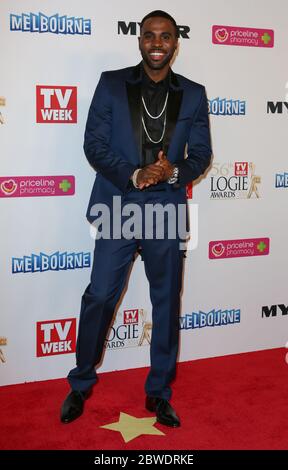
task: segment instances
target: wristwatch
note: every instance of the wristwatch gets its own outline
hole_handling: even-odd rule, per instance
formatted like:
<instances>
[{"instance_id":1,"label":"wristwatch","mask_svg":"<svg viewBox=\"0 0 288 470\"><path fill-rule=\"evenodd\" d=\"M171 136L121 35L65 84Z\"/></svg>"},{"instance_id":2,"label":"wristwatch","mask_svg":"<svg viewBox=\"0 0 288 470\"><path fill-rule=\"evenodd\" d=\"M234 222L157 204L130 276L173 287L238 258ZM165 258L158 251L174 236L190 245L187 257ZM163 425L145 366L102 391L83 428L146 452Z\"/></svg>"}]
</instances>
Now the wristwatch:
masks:
<instances>
[{"instance_id":1,"label":"wristwatch","mask_svg":"<svg viewBox=\"0 0 288 470\"><path fill-rule=\"evenodd\" d=\"M140 169L136 169L133 174L132 177L132 182L134 186L134 187L138 189L137 179L138 173L139 173L141 169L139 168Z\"/></svg>"},{"instance_id":2,"label":"wristwatch","mask_svg":"<svg viewBox=\"0 0 288 470\"><path fill-rule=\"evenodd\" d=\"M178 181L179 173L179 169L176 165L173 170L172 176L167 179L167 183L169 184L173 184L177 182Z\"/></svg>"}]
</instances>

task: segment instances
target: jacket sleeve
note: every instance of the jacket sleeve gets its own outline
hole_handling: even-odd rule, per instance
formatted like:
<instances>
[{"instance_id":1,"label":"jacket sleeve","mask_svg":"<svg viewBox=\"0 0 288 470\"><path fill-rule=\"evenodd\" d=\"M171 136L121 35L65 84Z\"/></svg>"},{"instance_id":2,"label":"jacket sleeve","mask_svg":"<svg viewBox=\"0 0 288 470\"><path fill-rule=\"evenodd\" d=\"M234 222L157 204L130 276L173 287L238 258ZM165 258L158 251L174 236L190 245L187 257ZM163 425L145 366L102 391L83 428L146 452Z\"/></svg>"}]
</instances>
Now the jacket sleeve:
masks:
<instances>
[{"instance_id":1,"label":"jacket sleeve","mask_svg":"<svg viewBox=\"0 0 288 470\"><path fill-rule=\"evenodd\" d=\"M208 104L205 89L203 86L199 105L193 122L189 134L187 154L188 154L187 158L182 161L177 163L179 170L179 177L178 182L179 186L184 186L193 180L197 179L206 170L210 163L212 152L211 147L208 112Z\"/></svg>"},{"instance_id":2,"label":"jacket sleeve","mask_svg":"<svg viewBox=\"0 0 288 470\"><path fill-rule=\"evenodd\" d=\"M127 188L130 177L137 167L124 160L118 155L111 150L110 142L112 133L112 111L111 94L108 89L106 76L104 71L101 76L93 97L90 107L87 120L84 139L84 152L91 166L124 193Z\"/></svg>"}]
</instances>

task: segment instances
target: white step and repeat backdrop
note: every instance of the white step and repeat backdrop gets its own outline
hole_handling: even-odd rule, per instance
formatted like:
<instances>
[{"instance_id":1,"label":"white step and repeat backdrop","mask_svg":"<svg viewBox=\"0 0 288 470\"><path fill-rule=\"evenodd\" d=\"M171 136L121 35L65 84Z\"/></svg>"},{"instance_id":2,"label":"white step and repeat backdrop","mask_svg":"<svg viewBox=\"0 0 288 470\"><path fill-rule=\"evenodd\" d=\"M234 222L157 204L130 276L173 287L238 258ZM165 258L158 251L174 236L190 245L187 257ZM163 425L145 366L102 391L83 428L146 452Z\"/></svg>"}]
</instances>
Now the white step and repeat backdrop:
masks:
<instances>
[{"instance_id":1,"label":"white step and repeat backdrop","mask_svg":"<svg viewBox=\"0 0 288 470\"><path fill-rule=\"evenodd\" d=\"M288 44L287 26L288 5L286 0L247 0L157 1L148 0L142 5L132 0L101 2L97 0L4 1L0 3L1 72L0 77L0 191L1 227L0 384L7 384L64 377L74 364L75 341L81 296L89 280L94 242L84 215L95 175L85 158L82 147L84 129L89 105L101 72L137 64L140 58L137 42L140 20L147 13L157 8L166 10L175 17L181 32L179 53L173 65L173 70L207 86L214 157L210 170L200 183L195 183L189 201L192 224L192 237L187 254L180 324L181 334L181 361L285 346L288 339L287 240L288 165L287 160L288 76L287 62ZM151 333L151 305L142 261L138 258L134 265L129 284L107 341L106 352L100 371L141 367L149 364L149 344Z\"/></svg>"}]
</instances>

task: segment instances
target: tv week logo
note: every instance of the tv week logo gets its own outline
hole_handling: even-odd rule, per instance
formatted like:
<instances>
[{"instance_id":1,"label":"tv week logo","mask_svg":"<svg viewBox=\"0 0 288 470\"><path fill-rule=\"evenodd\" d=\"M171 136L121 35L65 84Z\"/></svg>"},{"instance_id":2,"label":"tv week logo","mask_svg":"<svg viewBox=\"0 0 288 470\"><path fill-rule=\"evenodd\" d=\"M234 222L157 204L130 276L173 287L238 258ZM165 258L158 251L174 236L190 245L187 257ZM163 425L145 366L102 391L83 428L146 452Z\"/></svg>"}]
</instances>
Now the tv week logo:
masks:
<instances>
[{"instance_id":1,"label":"tv week logo","mask_svg":"<svg viewBox=\"0 0 288 470\"><path fill-rule=\"evenodd\" d=\"M53 355L73 353L76 348L76 318L71 318L67 319L37 322L37 357L49 356Z\"/></svg>"},{"instance_id":2,"label":"tv week logo","mask_svg":"<svg viewBox=\"0 0 288 470\"><path fill-rule=\"evenodd\" d=\"M248 162L235 162L235 176L247 176L248 174Z\"/></svg>"},{"instance_id":3,"label":"tv week logo","mask_svg":"<svg viewBox=\"0 0 288 470\"><path fill-rule=\"evenodd\" d=\"M77 87L73 86L52 86L36 85L36 123L77 123Z\"/></svg>"},{"instance_id":4,"label":"tv week logo","mask_svg":"<svg viewBox=\"0 0 288 470\"><path fill-rule=\"evenodd\" d=\"M124 316L123 321L124 325L131 324L138 324L139 318L139 313L138 309L133 309L135 310L124 310Z\"/></svg>"}]
</instances>

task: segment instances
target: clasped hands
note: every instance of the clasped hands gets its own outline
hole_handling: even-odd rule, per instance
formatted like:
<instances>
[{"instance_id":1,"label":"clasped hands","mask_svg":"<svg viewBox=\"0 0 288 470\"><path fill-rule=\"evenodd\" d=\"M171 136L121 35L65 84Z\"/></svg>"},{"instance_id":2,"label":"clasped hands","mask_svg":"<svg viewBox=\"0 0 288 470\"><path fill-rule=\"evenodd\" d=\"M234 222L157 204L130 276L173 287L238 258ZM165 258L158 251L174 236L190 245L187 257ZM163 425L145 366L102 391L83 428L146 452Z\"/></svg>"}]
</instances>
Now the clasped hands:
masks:
<instances>
[{"instance_id":1,"label":"clasped hands","mask_svg":"<svg viewBox=\"0 0 288 470\"><path fill-rule=\"evenodd\" d=\"M159 182L164 182L172 176L174 167L167 158L162 150L158 152L157 160L154 164L150 164L141 169L138 173L137 178L137 185L139 189L143 189L151 185L155 185Z\"/></svg>"}]
</instances>

